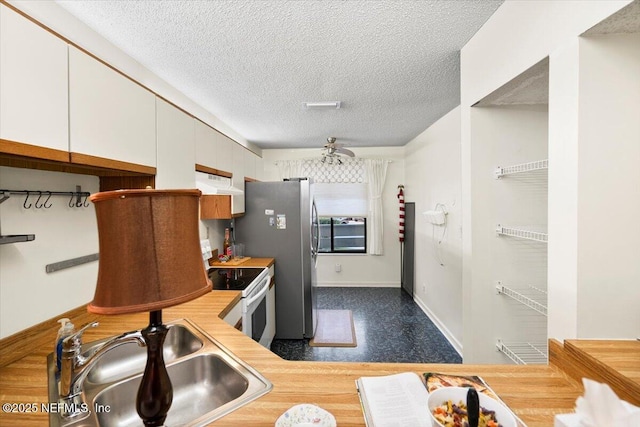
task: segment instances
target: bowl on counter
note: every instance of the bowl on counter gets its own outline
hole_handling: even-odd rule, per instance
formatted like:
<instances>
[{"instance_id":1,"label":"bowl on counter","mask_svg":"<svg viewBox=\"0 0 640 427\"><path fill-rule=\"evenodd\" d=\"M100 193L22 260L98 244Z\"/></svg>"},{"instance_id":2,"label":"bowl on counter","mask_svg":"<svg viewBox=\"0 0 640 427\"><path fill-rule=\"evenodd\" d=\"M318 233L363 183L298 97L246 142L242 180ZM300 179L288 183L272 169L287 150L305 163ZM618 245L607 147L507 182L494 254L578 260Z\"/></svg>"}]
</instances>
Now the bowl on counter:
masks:
<instances>
[{"instance_id":1,"label":"bowl on counter","mask_svg":"<svg viewBox=\"0 0 640 427\"><path fill-rule=\"evenodd\" d=\"M466 408L466 400L468 387L440 387L429 394L427 403L431 416L433 427L441 427L446 426L438 420L434 414L436 408L450 401L456 405L462 401ZM516 419L510 410L502 403L483 393L478 392L480 407L495 413L495 420L503 427L517 427Z\"/></svg>"},{"instance_id":2,"label":"bowl on counter","mask_svg":"<svg viewBox=\"0 0 640 427\"><path fill-rule=\"evenodd\" d=\"M279 417L275 424L275 427L336 427L336 421L332 414L325 410L315 405L309 404L300 404L294 406L289 409Z\"/></svg>"}]
</instances>

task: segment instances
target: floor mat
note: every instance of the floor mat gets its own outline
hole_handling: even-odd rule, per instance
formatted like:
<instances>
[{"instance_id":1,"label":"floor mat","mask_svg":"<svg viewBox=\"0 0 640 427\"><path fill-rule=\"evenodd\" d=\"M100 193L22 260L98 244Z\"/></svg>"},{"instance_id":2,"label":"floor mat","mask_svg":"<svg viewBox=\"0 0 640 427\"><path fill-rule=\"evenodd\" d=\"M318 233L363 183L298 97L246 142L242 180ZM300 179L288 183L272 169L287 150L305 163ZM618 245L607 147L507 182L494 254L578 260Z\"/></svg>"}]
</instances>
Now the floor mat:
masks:
<instances>
[{"instance_id":1,"label":"floor mat","mask_svg":"<svg viewBox=\"0 0 640 427\"><path fill-rule=\"evenodd\" d=\"M351 310L317 310L318 321L315 336L309 341L309 345L313 347L357 347L353 317Z\"/></svg>"}]
</instances>

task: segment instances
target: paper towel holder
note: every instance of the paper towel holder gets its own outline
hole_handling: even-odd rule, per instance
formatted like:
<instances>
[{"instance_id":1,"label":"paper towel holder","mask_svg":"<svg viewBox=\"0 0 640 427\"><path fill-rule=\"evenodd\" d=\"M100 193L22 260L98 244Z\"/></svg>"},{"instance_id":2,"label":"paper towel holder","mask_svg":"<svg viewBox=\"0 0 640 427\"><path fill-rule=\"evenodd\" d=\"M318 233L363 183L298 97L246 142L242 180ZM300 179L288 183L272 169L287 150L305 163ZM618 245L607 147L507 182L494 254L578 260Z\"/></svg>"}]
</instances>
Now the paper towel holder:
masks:
<instances>
[{"instance_id":1,"label":"paper towel holder","mask_svg":"<svg viewBox=\"0 0 640 427\"><path fill-rule=\"evenodd\" d=\"M445 206L439 202L433 210L429 210L422 212L428 222L434 225L445 225L448 213Z\"/></svg>"}]
</instances>

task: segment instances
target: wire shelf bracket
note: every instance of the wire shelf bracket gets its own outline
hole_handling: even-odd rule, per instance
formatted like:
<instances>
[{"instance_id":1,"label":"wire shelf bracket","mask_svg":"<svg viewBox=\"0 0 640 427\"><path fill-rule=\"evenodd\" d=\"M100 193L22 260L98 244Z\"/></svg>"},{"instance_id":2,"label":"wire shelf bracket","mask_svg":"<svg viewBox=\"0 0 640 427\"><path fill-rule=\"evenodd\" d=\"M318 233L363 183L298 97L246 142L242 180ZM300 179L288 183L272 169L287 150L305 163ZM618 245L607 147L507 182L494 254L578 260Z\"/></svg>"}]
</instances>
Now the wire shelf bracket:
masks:
<instances>
[{"instance_id":1,"label":"wire shelf bracket","mask_svg":"<svg viewBox=\"0 0 640 427\"><path fill-rule=\"evenodd\" d=\"M522 173L546 170L548 169L548 159L544 159L546 160L542 160L525 163L504 167L500 167L496 168L495 173L495 178L498 179L502 178L504 176Z\"/></svg>"},{"instance_id":2,"label":"wire shelf bracket","mask_svg":"<svg viewBox=\"0 0 640 427\"><path fill-rule=\"evenodd\" d=\"M546 303L542 303L531 297L524 295L523 293L506 286L501 282L497 282L496 289L498 294L507 296L545 316L547 316L547 308ZM529 289L546 298L546 292L533 286L529 286Z\"/></svg>"},{"instance_id":3,"label":"wire shelf bracket","mask_svg":"<svg viewBox=\"0 0 640 427\"><path fill-rule=\"evenodd\" d=\"M496 227L496 233L500 235L512 237L546 243L548 242L548 234L546 233L520 229L507 227L503 227L502 225L498 224Z\"/></svg>"},{"instance_id":4,"label":"wire shelf bracket","mask_svg":"<svg viewBox=\"0 0 640 427\"><path fill-rule=\"evenodd\" d=\"M497 339L496 346L497 350L504 354L515 363L520 365L541 364L548 364L547 348L543 346L539 346L528 342L512 343L506 343L499 339Z\"/></svg>"}]
</instances>

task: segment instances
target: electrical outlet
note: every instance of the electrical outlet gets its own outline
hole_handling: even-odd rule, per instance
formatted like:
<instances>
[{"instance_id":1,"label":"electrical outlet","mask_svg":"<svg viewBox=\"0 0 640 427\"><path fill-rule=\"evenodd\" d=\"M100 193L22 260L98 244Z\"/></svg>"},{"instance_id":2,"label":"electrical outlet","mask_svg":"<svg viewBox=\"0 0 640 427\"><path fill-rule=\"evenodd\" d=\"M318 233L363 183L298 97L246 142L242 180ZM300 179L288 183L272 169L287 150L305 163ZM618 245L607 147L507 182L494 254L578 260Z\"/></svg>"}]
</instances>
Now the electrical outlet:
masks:
<instances>
[{"instance_id":1,"label":"electrical outlet","mask_svg":"<svg viewBox=\"0 0 640 427\"><path fill-rule=\"evenodd\" d=\"M341 264L335 264L335 272L341 272L342 268Z\"/></svg>"}]
</instances>

